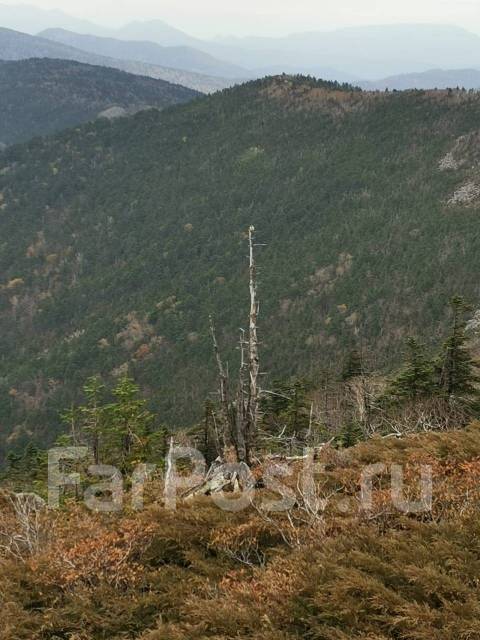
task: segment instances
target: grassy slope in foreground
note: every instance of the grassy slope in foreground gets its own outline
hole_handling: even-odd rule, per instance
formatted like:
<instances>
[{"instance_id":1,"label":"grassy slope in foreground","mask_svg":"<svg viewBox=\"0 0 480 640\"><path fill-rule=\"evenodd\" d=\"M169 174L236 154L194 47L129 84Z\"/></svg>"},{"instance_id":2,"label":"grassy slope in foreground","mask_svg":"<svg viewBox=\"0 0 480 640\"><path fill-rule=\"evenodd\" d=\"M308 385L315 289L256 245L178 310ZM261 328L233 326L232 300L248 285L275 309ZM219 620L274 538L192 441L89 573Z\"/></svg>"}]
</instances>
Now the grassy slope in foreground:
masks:
<instances>
[{"instance_id":1,"label":"grassy slope in foreground","mask_svg":"<svg viewBox=\"0 0 480 640\"><path fill-rule=\"evenodd\" d=\"M244 231L251 222L258 228L260 275L262 366L272 376L304 373L315 375L338 362L346 349L359 339L375 352L378 366L391 366L399 357L401 343L409 333L418 333L430 344L441 336L446 323L445 302L456 291L476 301L480 268L480 242L475 186L479 172L476 141L480 109L478 94L421 92L370 95L304 79L277 78L252 83L160 113L146 112L116 123L100 122L10 150L0 159L0 270L2 277L0 296L0 422L2 433L16 432L8 445L57 430L59 408L68 405L88 374L117 375L129 367L160 412L160 419L178 423L196 418L214 379L207 314L215 313L222 347L233 368L236 364L235 340L247 306ZM462 200L462 186L474 197ZM456 191L458 204L447 204Z\"/></svg>"},{"instance_id":2,"label":"grassy slope in foreground","mask_svg":"<svg viewBox=\"0 0 480 640\"><path fill-rule=\"evenodd\" d=\"M52 637L147 640L355 640L369 638L379 640L451 640L480 638L479 547L480 428L478 424L464 431L417 435L397 440L379 438L342 452L326 447L322 454L326 469L318 478L319 497L330 496L322 521L309 521L297 508L292 511L295 535L284 514L275 514L268 520L252 507L234 514L220 510L209 498L179 504L177 511L165 510L161 504L162 482L148 486L146 510L119 514L95 514L71 503L60 513L49 512L43 531L50 532L39 552L23 561L0 556L2 608L1 640L44 640L46 628ZM390 464L403 464L406 496L417 501L421 465L428 464L433 470L432 510L407 516L395 508L390 497ZM372 508L368 513L358 511L361 474L366 465L384 463L385 469L374 484ZM297 475L300 469L293 468L292 477L280 479L298 495ZM255 504L279 497L258 489ZM8 529L8 502L2 513Z\"/></svg>"}]
</instances>

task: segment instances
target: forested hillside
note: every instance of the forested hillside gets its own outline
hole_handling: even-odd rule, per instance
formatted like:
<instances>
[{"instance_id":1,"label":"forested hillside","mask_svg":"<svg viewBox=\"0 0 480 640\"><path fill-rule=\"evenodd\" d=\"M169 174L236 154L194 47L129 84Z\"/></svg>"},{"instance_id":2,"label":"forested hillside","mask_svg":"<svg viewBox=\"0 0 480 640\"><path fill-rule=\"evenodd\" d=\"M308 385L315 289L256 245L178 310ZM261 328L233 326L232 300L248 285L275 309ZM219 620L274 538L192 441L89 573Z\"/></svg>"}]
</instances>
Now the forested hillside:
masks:
<instances>
[{"instance_id":1,"label":"forested hillside","mask_svg":"<svg viewBox=\"0 0 480 640\"><path fill-rule=\"evenodd\" d=\"M68 405L89 374L101 373L107 380L130 370L167 423L188 423L199 416L214 379L207 315L214 313L222 349L232 368L237 366L238 329L244 321L248 293L244 233L251 223L257 228L259 282L262 365L269 378L305 373L317 381L324 371L338 372L344 353L360 343L378 370L393 368L400 358L400 346L408 334L417 334L430 346L443 337L447 323L446 302L456 292L476 303L479 294L480 240L478 229L480 198L479 132L480 96L464 92L421 92L373 94L303 78L280 77L252 83L161 112L150 111L116 122L101 121L8 150L0 157L0 421L4 447L20 447L29 438L53 438L58 429L58 410Z\"/></svg>"},{"instance_id":2,"label":"forested hillside","mask_svg":"<svg viewBox=\"0 0 480 640\"><path fill-rule=\"evenodd\" d=\"M107 117L117 114L128 114L147 108L161 108L193 99L200 94L190 89L159 80L133 75L117 70L69 61L43 58L8 62L0 62L0 109L2 116L0 123L0 141L6 144L25 141L37 135L44 135L96 119L101 113Z\"/></svg>"}]
</instances>

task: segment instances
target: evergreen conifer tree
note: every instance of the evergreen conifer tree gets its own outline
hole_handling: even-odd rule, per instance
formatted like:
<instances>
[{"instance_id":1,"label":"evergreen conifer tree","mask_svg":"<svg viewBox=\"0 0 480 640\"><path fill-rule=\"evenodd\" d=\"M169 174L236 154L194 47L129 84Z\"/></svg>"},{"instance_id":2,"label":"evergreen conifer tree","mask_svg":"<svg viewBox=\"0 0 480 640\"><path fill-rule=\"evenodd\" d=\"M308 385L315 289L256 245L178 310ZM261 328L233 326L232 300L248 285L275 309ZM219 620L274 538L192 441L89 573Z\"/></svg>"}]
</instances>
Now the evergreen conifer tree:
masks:
<instances>
[{"instance_id":1,"label":"evergreen conifer tree","mask_svg":"<svg viewBox=\"0 0 480 640\"><path fill-rule=\"evenodd\" d=\"M390 387L390 395L398 398L415 400L421 397L427 397L435 393L434 365L426 356L424 346L418 342L415 338L409 337L406 344L407 348L405 361L403 369L393 381Z\"/></svg>"},{"instance_id":2,"label":"evergreen conifer tree","mask_svg":"<svg viewBox=\"0 0 480 640\"><path fill-rule=\"evenodd\" d=\"M104 408L102 405L102 399L104 391L104 387L98 377L93 377L88 380L84 387L84 392L87 399L87 404L80 409L83 430L92 449L95 464L100 463L100 448L102 432L104 425Z\"/></svg>"},{"instance_id":3,"label":"evergreen conifer tree","mask_svg":"<svg viewBox=\"0 0 480 640\"><path fill-rule=\"evenodd\" d=\"M154 418L153 414L146 408L146 400L140 397L138 385L129 377L125 376L118 383L113 392L115 402L105 407L105 425L106 447L108 451L109 457L113 458L113 463L119 463L123 470L128 470L134 459L140 460L146 451L149 428Z\"/></svg>"},{"instance_id":4,"label":"evergreen conifer tree","mask_svg":"<svg viewBox=\"0 0 480 640\"><path fill-rule=\"evenodd\" d=\"M437 364L437 371L439 379L439 385L442 393L449 397L457 397L464 398L470 396L478 396L476 385L480 380L477 373L478 364L471 356L466 345L467 339L465 330L466 326L465 314L471 309L460 296L455 296L450 303L452 311L452 325L450 334L444 344L443 349Z\"/></svg>"}]
</instances>

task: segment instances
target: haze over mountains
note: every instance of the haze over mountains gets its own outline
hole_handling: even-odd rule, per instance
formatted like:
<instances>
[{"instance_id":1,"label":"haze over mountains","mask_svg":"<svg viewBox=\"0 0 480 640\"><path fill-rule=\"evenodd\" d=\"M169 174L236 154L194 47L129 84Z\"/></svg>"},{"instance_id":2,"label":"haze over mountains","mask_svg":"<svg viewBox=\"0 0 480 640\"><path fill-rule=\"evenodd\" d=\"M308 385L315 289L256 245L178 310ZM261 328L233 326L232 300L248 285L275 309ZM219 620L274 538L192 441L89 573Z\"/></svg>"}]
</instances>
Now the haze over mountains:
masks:
<instances>
[{"instance_id":1,"label":"haze over mountains","mask_svg":"<svg viewBox=\"0 0 480 640\"><path fill-rule=\"evenodd\" d=\"M67 60L73 60L87 64L114 68L134 74L160 79L206 93L224 88L232 85L234 81L178 69L174 69L133 60L122 60L99 55L71 47L62 43L0 27L0 60L20 60L30 58L53 58Z\"/></svg>"},{"instance_id":2,"label":"haze over mountains","mask_svg":"<svg viewBox=\"0 0 480 640\"><path fill-rule=\"evenodd\" d=\"M365 81L357 83L361 88L368 90L376 90L383 91L387 90L432 89L443 89L460 87L468 90L473 89L480 89L480 70L474 69L459 69L453 70L434 69L420 73L402 74L372 81Z\"/></svg>"},{"instance_id":3,"label":"haze over mountains","mask_svg":"<svg viewBox=\"0 0 480 640\"><path fill-rule=\"evenodd\" d=\"M466 77L465 70L480 70L480 37L462 28L449 25L421 24L403 24L345 28L336 30L294 34L279 38L246 37L242 38L225 37L209 40L194 37L160 20L136 21L119 28L108 28L73 18L61 12L43 11L37 8L0 5L0 25L32 34L38 34L96 55L127 61L166 67L221 78L217 81L204 82L204 87L213 90L231 85L239 79L245 79L280 73L300 73L346 82L364 83L378 81L372 88L387 86L382 79L386 77L389 88L430 88L437 76L440 88L449 80L455 86L464 84L469 88L478 86L474 76ZM189 81L188 86L202 90L198 82ZM161 77L155 70L144 69L144 73ZM438 75L437 69L446 70L442 77ZM124 70L136 72L131 67Z\"/></svg>"},{"instance_id":4,"label":"haze over mountains","mask_svg":"<svg viewBox=\"0 0 480 640\"><path fill-rule=\"evenodd\" d=\"M348 28L327 32L301 33L282 38L225 38L220 41L222 45L269 56L269 51L281 52L276 62L288 64L294 59L297 65L327 64L344 73L349 73L364 79L373 79L401 73L425 71L434 68L463 68L480 67L480 37L461 28L445 25L422 25L406 24ZM246 65L248 61L240 56L235 59L235 63Z\"/></svg>"},{"instance_id":5,"label":"haze over mountains","mask_svg":"<svg viewBox=\"0 0 480 640\"><path fill-rule=\"evenodd\" d=\"M103 28L99 27L93 23L73 17L60 10L47 10L34 6L26 4L11 5L0 3L0 26L6 27L14 30L34 35L40 31L49 28L62 28L76 30L83 32L95 33L99 33L103 32Z\"/></svg>"},{"instance_id":6,"label":"haze over mountains","mask_svg":"<svg viewBox=\"0 0 480 640\"><path fill-rule=\"evenodd\" d=\"M149 41L126 41L118 39L79 34L61 29L47 29L39 34L41 37L96 54L124 60L132 60L215 76L245 78L248 74L247 70L232 64L226 63L198 50L184 46L163 46Z\"/></svg>"}]
</instances>

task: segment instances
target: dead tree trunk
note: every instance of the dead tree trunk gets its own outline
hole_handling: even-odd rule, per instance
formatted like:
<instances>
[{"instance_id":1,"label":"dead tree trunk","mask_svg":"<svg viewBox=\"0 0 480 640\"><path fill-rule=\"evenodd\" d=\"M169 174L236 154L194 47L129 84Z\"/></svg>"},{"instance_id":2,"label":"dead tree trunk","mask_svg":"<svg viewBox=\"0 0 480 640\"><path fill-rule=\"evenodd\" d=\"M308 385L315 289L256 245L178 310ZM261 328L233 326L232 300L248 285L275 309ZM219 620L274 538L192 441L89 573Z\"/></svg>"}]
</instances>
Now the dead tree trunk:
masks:
<instances>
[{"instance_id":1,"label":"dead tree trunk","mask_svg":"<svg viewBox=\"0 0 480 640\"><path fill-rule=\"evenodd\" d=\"M248 353L249 385L248 410L248 432L246 440L247 446L247 462L250 457L250 453L253 448L256 437L258 420L258 405L259 391L258 386L259 368L259 357L257 327L257 322L259 307L257 299L257 281L256 266L254 254L254 235L255 227L249 226L249 279L250 301L249 328Z\"/></svg>"},{"instance_id":2,"label":"dead tree trunk","mask_svg":"<svg viewBox=\"0 0 480 640\"><path fill-rule=\"evenodd\" d=\"M210 315L210 329L219 376L219 395L222 414L221 445L224 450L219 452L219 457L212 465L204 482L190 491L184 497L213 493L229 488L236 492L241 484L245 485L248 478L257 432L259 409L259 387L258 383L260 367L257 328L258 311L256 267L254 255L254 227L250 226L248 231L249 247L249 277L250 307L248 340L245 340L245 333L242 329L240 336L240 364L237 393L233 403L229 396L230 383L228 371L225 367L221 358L213 320ZM233 448L238 469L232 473L224 462L233 462L227 459ZM205 430L208 435L209 426L207 417ZM245 358L245 347L249 349Z\"/></svg>"},{"instance_id":3,"label":"dead tree trunk","mask_svg":"<svg viewBox=\"0 0 480 640\"><path fill-rule=\"evenodd\" d=\"M228 447L234 447L237 460L249 464L256 439L259 409L259 389L258 385L259 371L259 354L257 330L257 322L259 307L257 299L257 288L256 267L254 255L254 227L250 226L248 231L249 247L249 280L250 302L248 340L245 339L245 333L241 330L240 341L240 354L241 358L238 385L235 402L229 396L229 390L230 384L228 371L225 367L221 358L213 320L210 315L210 328L219 377L219 395L222 417L221 444L224 450L217 453L224 459Z\"/></svg>"},{"instance_id":4,"label":"dead tree trunk","mask_svg":"<svg viewBox=\"0 0 480 640\"><path fill-rule=\"evenodd\" d=\"M220 353L216 336L215 328L212 316L210 316L210 327L214 351L219 374L219 392L222 417L222 422L220 435L221 443L225 451L227 444L227 434L231 427L230 420L230 410L228 392L228 374L224 366ZM220 455L224 452L218 451L219 455Z\"/></svg>"},{"instance_id":5,"label":"dead tree trunk","mask_svg":"<svg viewBox=\"0 0 480 640\"><path fill-rule=\"evenodd\" d=\"M245 339L244 330L241 330L239 343L240 353L240 361L239 378L236 402L236 431L235 444L238 460L243 462L247 461L248 454L247 445L247 439L249 420L247 404L249 393L246 389L245 378L245 373L247 368L247 364L245 360Z\"/></svg>"}]
</instances>

